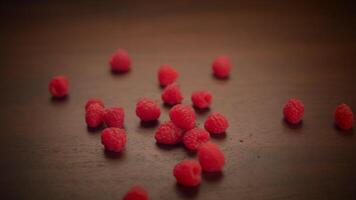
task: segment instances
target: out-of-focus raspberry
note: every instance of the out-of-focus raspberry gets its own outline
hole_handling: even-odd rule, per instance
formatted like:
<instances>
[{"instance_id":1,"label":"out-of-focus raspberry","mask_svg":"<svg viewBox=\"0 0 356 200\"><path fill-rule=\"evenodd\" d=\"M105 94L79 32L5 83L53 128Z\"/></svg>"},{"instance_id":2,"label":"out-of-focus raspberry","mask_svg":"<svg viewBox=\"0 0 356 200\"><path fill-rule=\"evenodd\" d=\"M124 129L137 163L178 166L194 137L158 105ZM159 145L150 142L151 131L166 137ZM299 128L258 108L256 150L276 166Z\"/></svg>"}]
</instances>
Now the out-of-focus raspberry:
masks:
<instances>
[{"instance_id":1,"label":"out-of-focus raspberry","mask_svg":"<svg viewBox=\"0 0 356 200\"><path fill-rule=\"evenodd\" d=\"M191 160L187 159L180 162L174 167L173 174L175 177L177 182L182 185L189 186L197 186L200 184L201 180L201 167L199 163L195 160Z\"/></svg>"},{"instance_id":2,"label":"out-of-focus raspberry","mask_svg":"<svg viewBox=\"0 0 356 200\"><path fill-rule=\"evenodd\" d=\"M85 110L87 110L90 105L94 104L98 104L102 107L104 108L105 107L103 101L100 99L94 98L92 98L88 100L85 106Z\"/></svg>"},{"instance_id":3,"label":"out-of-focus raspberry","mask_svg":"<svg viewBox=\"0 0 356 200\"><path fill-rule=\"evenodd\" d=\"M149 200L149 197L147 191L141 186L137 185L130 188L130 189L125 195L123 199L124 200Z\"/></svg>"},{"instance_id":4,"label":"out-of-focus raspberry","mask_svg":"<svg viewBox=\"0 0 356 200\"><path fill-rule=\"evenodd\" d=\"M179 85L175 83L173 83L169 85L162 91L161 99L162 97L163 102L169 105L173 105L181 103L183 99L183 97L181 93Z\"/></svg>"},{"instance_id":5,"label":"out-of-focus raspberry","mask_svg":"<svg viewBox=\"0 0 356 200\"><path fill-rule=\"evenodd\" d=\"M216 144L214 144L210 142L202 144L198 150L198 156L199 162L203 170L203 171L210 172L217 172L221 171L225 163L225 157L223 153Z\"/></svg>"},{"instance_id":6,"label":"out-of-focus raspberry","mask_svg":"<svg viewBox=\"0 0 356 200\"><path fill-rule=\"evenodd\" d=\"M207 118L204 125L206 130L211 133L214 134L223 134L229 126L228 120L222 114L215 112L211 114L207 117Z\"/></svg>"},{"instance_id":7,"label":"out-of-focus raspberry","mask_svg":"<svg viewBox=\"0 0 356 200\"><path fill-rule=\"evenodd\" d=\"M194 106L200 109L205 109L209 107L211 103L212 99L212 96L210 92L206 91L195 91L197 92L193 92L191 98L192 101Z\"/></svg>"},{"instance_id":8,"label":"out-of-focus raspberry","mask_svg":"<svg viewBox=\"0 0 356 200\"><path fill-rule=\"evenodd\" d=\"M170 84L171 84L176 81L179 76L179 74L174 68L167 64L162 64L164 65L161 65L158 71L158 79L161 86L166 86Z\"/></svg>"},{"instance_id":9,"label":"out-of-focus raspberry","mask_svg":"<svg viewBox=\"0 0 356 200\"><path fill-rule=\"evenodd\" d=\"M195 127L195 113L192 107L187 105L178 104L171 108L170 112L169 113L170 118L174 124L180 128L187 130L189 130Z\"/></svg>"},{"instance_id":10,"label":"out-of-focus raspberry","mask_svg":"<svg viewBox=\"0 0 356 200\"><path fill-rule=\"evenodd\" d=\"M354 120L354 116L352 110L348 105L343 103L337 106L335 112L334 111L334 116L335 124L342 130L348 130L352 128L353 126Z\"/></svg>"},{"instance_id":11,"label":"out-of-focus raspberry","mask_svg":"<svg viewBox=\"0 0 356 200\"><path fill-rule=\"evenodd\" d=\"M105 148L105 150L115 152L120 152L125 148L126 140L126 134L124 129L116 128L107 128L103 130L101 134L101 141Z\"/></svg>"},{"instance_id":12,"label":"out-of-focus raspberry","mask_svg":"<svg viewBox=\"0 0 356 200\"><path fill-rule=\"evenodd\" d=\"M229 59L225 56L218 56L213 62L212 67L214 75L219 78L227 78L229 76L231 69L231 65Z\"/></svg>"},{"instance_id":13,"label":"out-of-focus raspberry","mask_svg":"<svg viewBox=\"0 0 356 200\"><path fill-rule=\"evenodd\" d=\"M155 138L157 142L157 143L164 144L176 144L180 142L181 142L183 134L183 130L177 127L173 122L169 121L164 123L159 126L155 134Z\"/></svg>"},{"instance_id":14,"label":"out-of-focus raspberry","mask_svg":"<svg viewBox=\"0 0 356 200\"><path fill-rule=\"evenodd\" d=\"M56 76L52 78L49 84L49 90L53 97L55 97L59 98L67 96L69 88L69 84L68 79L64 76Z\"/></svg>"},{"instance_id":15,"label":"out-of-focus raspberry","mask_svg":"<svg viewBox=\"0 0 356 200\"><path fill-rule=\"evenodd\" d=\"M95 103L89 105L86 110L85 119L87 126L91 128L96 128L100 126L103 122L103 121L105 110L100 104Z\"/></svg>"},{"instance_id":16,"label":"out-of-focus raspberry","mask_svg":"<svg viewBox=\"0 0 356 200\"><path fill-rule=\"evenodd\" d=\"M208 132L206 130L199 128L193 128L185 133L183 137L183 142L186 148L190 150L195 151L204 143L208 142L210 140L210 136Z\"/></svg>"},{"instance_id":17,"label":"out-of-focus raspberry","mask_svg":"<svg viewBox=\"0 0 356 200\"><path fill-rule=\"evenodd\" d=\"M296 99L289 99L286 104L285 104L283 109L283 113L285 120L291 124L297 124L302 120L304 113L304 106L302 102L300 100Z\"/></svg>"},{"instance_id":18,"label":"out-of-focus raspberry","mask_svg":"<svg viewBox=\"0 0 356 200\"><path fill-rule=\"evenodd\" d=\"M109 127L124 128L124 118L125 116L123 108L119 107L114 107L105 110L104 119L105 124Z\"/></svg>"},{"instance_id":19,"label":"out-of-focus raspberry","mask_svg":"<svg viewBox=\"0 0 356 200\"><path fill-rule=\"evenodd\" d=\"M122 49L118 49L112 56L109 62L111 67L111 70L114 72L126 72L130 70L131 66L131 60L129 55L126 51Z\"/></svg>"},{"instance_id":20,"label":"out-of-focus raspberry","mask_svg":"<svg viewBox=\"0 0 356 200\"><path fill-rule=\"evenodd\" d=\"M142 121L146 122L149 121L157 120L160 116L160 108L155 101L147 98L141 98L136 105L136 114L141 120Z\"/></svg>"}]
</instances>

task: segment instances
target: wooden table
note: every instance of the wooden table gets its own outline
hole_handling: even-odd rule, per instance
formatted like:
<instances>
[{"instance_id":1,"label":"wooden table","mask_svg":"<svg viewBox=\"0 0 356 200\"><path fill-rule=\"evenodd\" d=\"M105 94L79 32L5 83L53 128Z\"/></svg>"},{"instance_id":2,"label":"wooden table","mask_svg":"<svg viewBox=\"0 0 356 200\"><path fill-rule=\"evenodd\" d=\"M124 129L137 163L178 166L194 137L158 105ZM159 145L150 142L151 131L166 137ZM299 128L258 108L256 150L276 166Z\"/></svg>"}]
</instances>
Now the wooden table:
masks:
<instances>
[{"instance_id":1,"label":"wooden table","mask_svg":"<svg viewBox=\"0 0 356 200\"><path fill-rule=\"evenodd\" d=\"M356 13L354 4L350 1L334 3L299 1L290 2L282 1L250 2L190 1L184 0L167 2L107 1L78 1L74 2L18 1L1 4L0 102L1 107L0 162L1 199L120 199L132 184L140 184L148 189L151 199L202 199L356 199L356 144L354 131L342 132L335 128L333 122L333 111L340 102L348 103L356 111ZM211 91L215 97L210 111L197 114L200 127L209 113L217 111L227 116L231 125L225 137L213 138L213 142L218 143L226 156L227 162L222 174L203 174L203 180L200 187L195 189L178 186L172 174L173 166L184 158L197 158L193 153L189 153L181 146L168 147L157 145L153 137L158 124L142 125L134 113L136 100L143 96L160 100L161 89L158 85L156 75L158 66L164 63L172 64L180 73L179 82L183 91L185 104L190 104L190 95L193 90L204 89ZM84 103L91 97L102 98L107 106L122 106L126 111L127 148L120 156L104 153L100 140L100 131L88 131L84 121ZM292 97L299 98L304 102L306 111L303 123L295 128L283 123L281 109L286 100ZM127 49L133 59L133 69L130 73L117 75L110 73L108 63L109 55L119 47ZM58 74L66 74L70 80L70 96L61 102L51 99L47 87L50 78ZM228 55L233 63L231 78L227 80L217 80L211 74L211 61L220 54ZM161 122L168 120L169 108L162 106Z\"/></svg>"}]
</instances>

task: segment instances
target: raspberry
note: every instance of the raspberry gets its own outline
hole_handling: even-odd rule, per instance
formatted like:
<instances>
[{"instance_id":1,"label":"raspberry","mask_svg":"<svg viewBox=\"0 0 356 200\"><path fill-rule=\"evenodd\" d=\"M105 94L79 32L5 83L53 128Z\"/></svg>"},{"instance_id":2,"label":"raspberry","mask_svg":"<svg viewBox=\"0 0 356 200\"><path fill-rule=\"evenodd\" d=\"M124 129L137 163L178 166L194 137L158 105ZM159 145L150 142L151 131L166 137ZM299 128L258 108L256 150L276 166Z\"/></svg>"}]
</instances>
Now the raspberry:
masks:
<instances>
[{"instance_id":1,"label":"raspberry","mask_svg":"<svg viewBox=\"0 0 356 200\"><path fill-rule=\"evenodd\" d=\"M300 100L296 99L289 99L285 105L284 104L283 112L285 120L291 124L297 124L302 120L304 113L304 106Z\"/></svg>"},{"instance_id":2,"label":"raspberry","mask_svg":"<svg viewBox=\"0 0 356 200\"><path fill-rule=\"evenodd\" d=\"M217 145L210 142L204 144L202 144L200 148L198 150L198 158L203 171L210 172L216 172L221 171L225 163L225 159L224 155Z\"/></svg>"},{"instance_id":3,"label":"raspberry","mask_svg":"<svg viewBox=\"0 0 356 200\"><path fill-rule=\"evenodd\" d=\"M208 132L206 130L199 128L195 128L186 132L183 137L183 142L186 148L190 150L195 151L204 143L208 142L210 140L210 136Z\"/></svg>"},{"instance_id":4,"label":"raspberry","mask_svg":"<svg viewBox=\"0 0 356 200\"><path fill-rule=\"evenodd\" d=\"M66 77L64 76L56 76L52 78L49 84L49 90L53 97L62 98L60 97L65 97L68 93L69 87L69 83Z\"/></svg>"},{"instance_id":5,"label":"raspberry","mask_svg":"<svg viewBox=\"0 0 356 200\"><path fill-rule=\"evenodd\" d=\"M166 64L162 65L161 65L158 71L158 79L160 83L161 86L166 86L170 84L171 84L176 81L176 80L179 76L178 72L172 67L170 65Z\"/></svg>"},{"instance_id":6,"label":"raspberry","mask_svg":"<svg viewBox=\"0 0 356 200\"><path fill-rule=\"evenodd\" d=\"M183 99L183 97L180 90L179 85L175 83L168 85L163 91L161 97L164 102L169 105L175 105L181 103Z\"/></svg>"},{"instance_id":7,"label":"raspberry","mask_svg":"<svg viewBox=\"0 0 356 200\"><path fill-rule=\"evenodd\" d=\"M98 104L102 107L104 108L105 107L104 104L101 99L92 98L88 100L85 106L86 111L90 105L94 104Z\"/></svg>"},{"instance_id":8,"label":"raspberry","mask_svg":"<svg viewBox=\"0 0 356 200\"><path fill-rule=\"evenodd\" d=\"M137 186L139 185L135 186L134 186L130 188L130 189L125 195L123 199L124 200L147 200L149 199L147 191L141 186Z\"/></svg>"},{"instance_id":9,"label":"raspberry","mask_svg":"<svg viewBox=\"0 0 356 200\"><path fill-rule=\"evenodd\" d=\"M157 143L164 144L176 144L180 142L182 138L183 134L183 130L179 128L170 121L164 123L159 126L155 134L155 138L157 142Z\"/></svg>"},{"instance_id":10,"label":"raspberry","mask_svg":"<svg viewBox=\"0 0 356 200\"><path fill-rule=\"evenodd\" d=\"M214 60L212 66L213 72L216 77L221 78L227 78L229 76L231 69L231 65L229 59L225 56L220 56Z\"/></svg>"},{"instance_id":11,"label":"raspberry","mask_svg":"<svg viewBox=\"0 0 356 200\"><path fill-rule=\"evenodd\" d=\"M338 105L336 109L334 114L335 124L342 130L348 130L352 128L354 121L354 117L353 113L351 109L348 105L343 103L343 104Z\"/></svg>"},{"instance_id":12,"label":"raspberry","mask_svg":"<svg viewBox=\"0 0 356 200\"><path fill-rule=\"evenodd\" d=\"M115 107L107 109L106 110L104 116L104 120L105 124L109 127L123 128L124 126L124 110L120 107Z\"/></svg>"},{"instance_id":13,"label":"raspberry","mask_svg":"<svg viewBox=\"0 0 356 200\"><path fill-rule=\"evenodd\" d=\"M200 109L205 109L209 107L210 103L211 103L212 97L211 93L207 91L195 91L197 92L193 92L191 98L192 101L194 106Z\"/></svg>"},{"instance_id":14,"label":"raspberry","mask_svg":"<svg viewBox=\"0 0 356 200\"><path fill-rule=\"evenodd\" d=\"M214 134L223 134L229 126L229 124L227 120L222 114L215 112L211 114L207 117L207 118L204 125L206 130L211 133Z\"/></svg>"},{"instance_id":15,"label":"raspberry","mask_svg":"<svg viewBox=\"0 0 356 200\"><path fill-rule=\"evenodd\" d=\"M107 128L103 130L101 134L101 141L105 148L105 150L115 152L120 152L125 148L126 140L126 134L124 129L116 128Z\"/></svg>"},{"instance_id":16,"label":"raspberry","mask_svg":"<svg viewBox=\"0 0 356 200\"><path fill-rule=\"evenodd\" d=\"M114 72L126 72L130 70L131 66L131 60L129 55L126 51L122 49L118 49L112 56L110 60L110 62L111 70Z\"/></svg>"},{"instance_id":17,"label":"raspberry","mask_svg":"<svg viewBox=\"0 0 356 200\"><path fill-rule=\"evenodd\" d=\"M104 109L100 104L94 103L95 104L90 104L86 110L85 119L87 126L91 128L95 128L99 126L103 123L103 119L105 110Z\"/></svg>"},{"instance_id":18,"label":"raspberry","mask_svg":"<svg viewBox=\"0 0 356 200\"><path fill-rule=\"evenodd\" d=\"M136 114L141 120L142 121L146 122L149 121L157 120L160 116L160 108L155 101L147 98L143 98L139 100L139 101L136 105Z\"/></svg>"},{"instance_id":19,"label":"raspberry","mask_svg":"<svg viewBox=\"0 0 356 200\"><path fill-rule=\"evenodd\" d=\"M201 180L201 173L202 169L198 161L186 159L187 160L184 160L175 165L173 172L173 174L175 177L177 182L182 185L189 186L196 186L200 184Z\"/></svg>"},{"instance_id":20,"label":"raspberry","mask_svg":"<svg viewBox=\"0 0 356 200\"><path fill-rule=\"evenodd\" d=\"M195 124L195 115L194 111L191 106L178 104L171 108L170 112L169 113L170 118L174 124L180 128L187 130L194 128Z\"/></svg>"}]
</instances>

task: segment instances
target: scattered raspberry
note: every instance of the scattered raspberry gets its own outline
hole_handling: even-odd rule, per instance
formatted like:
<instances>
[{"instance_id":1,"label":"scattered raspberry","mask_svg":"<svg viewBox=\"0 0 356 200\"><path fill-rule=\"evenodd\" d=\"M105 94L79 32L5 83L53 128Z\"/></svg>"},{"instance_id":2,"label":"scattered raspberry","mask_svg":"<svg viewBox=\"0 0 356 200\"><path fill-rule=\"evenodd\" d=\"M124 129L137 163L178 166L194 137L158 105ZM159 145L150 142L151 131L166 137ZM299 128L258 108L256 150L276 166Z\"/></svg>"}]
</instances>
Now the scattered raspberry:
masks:
<instances>
[{"instance_id":1,"label":"scattered raspberry","mask_svg":"<svg viewBox=\"0 0 356 200\"><path fill-rule=\"evenodd\" d=\"M135 186L134 186L130 188L130 189L125 195L123 199L124 200L147 200L149 199L147 191L141 186L137 186L139 185Z\"/></svg>"},{"instance_id":2,"label":"scattered raspberry","mask_svg":"<svg viewBox=\"0 0 356 200\"><path fill-rule=\"evenodd\" d=\"M85 116L85 120L88 127L93 128L99 127L103 122L104 115L105 111L103 107L99 104L95 103L93 104L91 104L87 107Z\"/></svg>"},{"instance_id":3,"label":"scattered raspberry","mask_svg":"<svg viewBox=\"0 0 356 200\"><path fill-rule=\"evenodd\" d=\"M351 109L348 105L343 103L343 104L338 105L335 111L334 115L335 123L340 129L344 130L348 130L352 128L354 121L354 117L353 113Z\"/></svg>"},{"instance_id":4,"label":"scattered raspberry","mask_svg":"<svg viewBox=\"0 0 356 200\"><path fill-rule=\"evenodd\" d=\"M195 113L192 107L191 106L178 104L171 108L170 112L169 113L170 118L174 124L180 128L187 130L194 128L195 124Z\"/></svg>"},{"instance_id":5,"label":"scattered raspberry","mask_svg":"<svg viewBox=\"0 0 356 200\"><path fill-rule=\"evenodd\" d=\"M186 148L190 150L195 151L204 143L208 142L210 140L210 136L208 132L206 130L199 128L193 128L185 133L183 137L183 142Z\"/></svg>"},{"instance_id":6,"label":"scattered raspberry","mask_svg":"<svg viewBox=\"0 0 356 200\"><path fill-rule=\"evenodd\" d=\"M163 91L161 97L164 102L169 105L173 105L181 103L183 99L183 97L180 91L179 85L175 83L168 85Z\"/></svg>"},{"instance_id":7,"label":"scattered raspberry","mask_svg":"<svg viewBox=\"0 0 356 200\"><path fill-rule=\"evenodd\" d=\"M88 100L85 106L86 111L90 105L94 104L98 104L102 107L104 108L105 107L103 101L100 99L92 98Z\"/></svg>"},{"instance_id":8,"label":"scattered raspberry","mask_svg":"<svg viewBox=\"0 0 356 200\"><path fill-rule=\"evenodd\" d=\"M116 128L107 128L103 130L101 134L101 141L105 148L105 150L115 152L120 152L125 148L126 140L126 134L124 129Z\"/></svg>"},{"instance_id":9,"label":"scattered raspberry","mask_svg":"<svg viewBox=\"0 0 356 200\"><path fill-rule=\"evenodd\" d=\"M110 62L111 70L114 72L126 72L130 70L131 66L131 60L129 55L126 51L122 49L118 49L112 56L110 60Z\"/></svg>"},{"instance_id":10,"label":"scattered raspberry","mask_svg":"<svg viewBox=\"0 0 356 200\"><path fill-rule=\"evenodd\" d=\"M229 59L225 56L220 56L214 60L212 66L213 72L216 77L221 78L227 78L229 76L231 69L231 65Z\"/></svg>"},{"instance_id":11,"label":"scattered raspberry","mask_svg":"<svg viewBox=\"0 0 356 200\"><path fill-rule=\"evenodd\" d=\"M161 65L158 71L158 79L160 83L161 86L166 86L170 84L171 84L176 81L176 80L179 76L178 72L172 67L170 65L166 64L162 65Z\"/></svg>"},{"instance_id":12,"label":"scattered raspberry","mask_svg":"<svg viewBox=\"0 0 356 200\"><path fill-rule=\"evenodd\" d=\"M176 144L180 142L182 138L183 134L183 130L179 128L173 123L170 121L168 122L166 122L160 125L155 134L155 138L157 142L157 143L164 144Z\"/></svg>"},{"instance_id":13,"label":"scattered raspberry","mask_svg":"<svg viewBox=\"0 0 356 200\"><path fill-rule=\"evenodd\" d=\"M62 98L60 97L65 97L68 93L69 87L69 83L66 77L64 76L56 76L54 77L53 77L49 84L49 90L53 97Z\"/></svg>"},{"instance_id":14,"label":"scattered raspberry","mask_svg":"<svg viewBox=\"0 0 356 200\"><path fill-rule=\"evenodd\" d=\"M188 160L188 159L180 162L174 167L173 174L179 184L187 186L197 186L200 184L201 180L201 171L202 169L199 163L200 162L198 162L194 160Z\"/></svg>"},{"instance_id":15,"label":"scattered raspberry","mask_svg":"<svg viewBox=\"0 0 356 200\"><path fill-rule=\"evenodd\" d=\"M209 132L213 134L223 134L229 126L228 120L221 114L216 112L214 112L208 116L205 122L205 129Z\"/></svg>"},{"instance_id":16,"label":"scattered raspberry","mask_svg":"<svg viewBox=\"0 0 356 200\"><path fill-rule=\"evenodd\" d=\"M204 109L209 107L211 103L212 97L211 93L207 91L195 91L197 92L193 92L191 98L192 101L194 106L200 109Z\"/></svg>"},{"instance_id":17,"label":"scattered raspberry","mask_svg":"<svg viewBox=\"0 0 356 200\"><path fill-rule=\"evenodd\" d=\"M216 172L221 171L225 163L225 159L224 155L217 145L210 142L207 143L203 144L202 144L200 148L198 150L198 158L201 166L204 171L209 172Z\"/></svg>"},{"instance_id":18,"label":"scattered raspberry","mask_svg":"<svg viewBox=\"0 0 356 200\"><path fill-rule=\"evenodd\" d=\"M123 128L124 126L124 110L120 107L115 107L107 109L106 110L104 116L104 120L105 124L109 127Z\"/></svg>"},{"instance_id":19,"label":"scattered raspberry","mask_svg":"<svg viewBox=\"0 0 356 200\"><path fill-rule=\"evenodd\" d=\"M147 98L143 98L139 100L139 101L136 105L136 114L141 120L142 121L146 122L149 121L157 120L160 116L160 108L155 101Z\"/></svg>"},{"instance_id":20,"label":"scattered raspberry","mask_svg":"<svg viewBox=\"0 0 356 200\"><path fill-rule=\"evenodd\" d=\"M285 120L291 124L297 124L302 120L304 113L304 106L300 100L296 99L289 99L285 105L284 104L283 112Z\"/></svg>"}]
</instances>

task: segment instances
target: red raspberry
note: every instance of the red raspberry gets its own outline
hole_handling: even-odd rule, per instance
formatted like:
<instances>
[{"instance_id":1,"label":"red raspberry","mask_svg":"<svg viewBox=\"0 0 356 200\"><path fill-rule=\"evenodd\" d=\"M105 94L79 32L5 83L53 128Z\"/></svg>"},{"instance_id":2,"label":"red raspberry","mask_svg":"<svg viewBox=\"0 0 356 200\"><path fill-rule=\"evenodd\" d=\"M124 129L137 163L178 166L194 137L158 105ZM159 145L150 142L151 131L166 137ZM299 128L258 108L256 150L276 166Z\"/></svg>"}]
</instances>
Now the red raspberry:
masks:
<instances>
[{"instance_id":1,"label":"red raspberry","mask_svg":"<svg viewBox=\"0 0 356 200\"><path fill-rule=\"evenodd\" d=\"M60 97L65 97L68 93L69 87L69 83L66 77L64 76L56 76L54 77L53 77L49 84L49 90L53 97L62 98Z\"/></svg>"},{"instance_id":2,"label":"red raspberry","mask_svg":"<svg viewBox=\"0 0 356 200\"><path fill-rule=\"evenodd\" d=\"M135 186L134 186L130 188L130 189L125 195L123 199L124 200L147 200L149 199L147 191L141 186L137 186L139 185Z\"/></svg>"},{"instance_id":3,"label":"red raspberry","mask_svg":"<svg viewBox=\"0 0 356 200\"><path fill-rule=\"evenodd\" d=\"M304 113L304 106L300 100L296 99L289 99L285 105L284 104L283 112L285 120L291 124L297 124L302 120Z\"/></svg>"},{"instance_id":4,"label":"red raspberry","mask_svg":"<svg viewBox=\"0 0 356 200\"><path fill-rule=\"evenodd\" d=\"M86 111L90 105L94 104L98 104L102 107L104 108L105 107L103 101L100 99L92 98L88 100L85 106Z\"/></svg>"},{"instance_id":5,"label":"red raspberry","mask_svg":"<svg viewBox=\"0 0 356 200\"><path fill-rule=\"evenodd\" d=\"M131 60L129 55L126 51L122 49L118 49L112 56L110 60L110 62L111 70L114 72L126 72L130 70L131 66Z\"/></svg>"},{"instance_id":6,"label":"red raspberry","mask_svg":"<svg viewBox=\"0 0 356 200\"><path fill-rule=\"evenodd\" d=\"M120 107L115 107L107 109L106 110L104 116L104 120L105 124L109 127L123 128L124 126L124 110Z\"/></svg>"},{"instance_id":7,"label":"red raspberry","mask_svg":"<svg viewBox=\"0 0 356 200\"><path fill-rule=\"evenodd\" d=\"M200 184L201 180L201 173L202 169L200 165L196 160L191 160L187 159L180 162L174 167L173 174L175 177L177 182L182 185L189 186L197 186Z\"/></svg>"},{"instance_id":8,"label":"red raspberry","mask_svg":"<svg viewBox=\"0 0 356 200\"><path fill-rule=\"evenodd\" d=\"M172 67L170 65L166 64L162 65L161 65L158 71L158 79L160 83L161 86L166 86L170 84L171 84L176 81L176 80L179 76L178 72Z\"/></svg>"},{"instance_id":9,"label":"red raspberry","mask_svg":"<svg viewBox=\"0 0 356 200\"><path fill-rule=\"evenodd\" d=\"M179 128L170 121L164 123L159 126L155 134L155 138L157 142L157 143L164 144L176 144L180 142L182 138L183 134L183 130Z\"/></svg>"},{"instance_id":10,"label":"red raspberry","mask_svg":"<svg viewBox=\"0 0 356 200\"><path fill-rule=\"evenodd\" d=\"M155 101L147 98L143 98L139 100L139 101L136 105L136 114L141 120L142 121L146 122L149 121L157 120L160 116L160 108Z\"/></svg>"},{"instance_id":11,"label":"red raspberry","mask_svg":"<svg viewBox=\"0 0 356 200\"><path fill-rule=\"evenodd\" d=\"M102 131L101 136L101 141L105 148L105 150L115 152L120 152L125 148L126 140L126 134L124 129L116 128L106 128Z\"/></svg>"},{"instance_id":12,"label":"red raspberry","mask_svg":"<svg viewBox=\"0 0 356 200\"><path fill-rule=\"evenodd\" d=\"M193 92L191 98L192 101L194 106L200 109L205 109L209 107L212 99L212 96L210 92L206 91L195 91L197 92Z\"/></svg>"},{"instance_id":13,"label":"red raspberry","mask_svg":"<svg viewBox=\"0 0 356 200\"><path fill-rule=\"evenodd\" d=\"M198 158L203 171L210 172L216 172L221 171L225 163L225 158L223 153L216 144L214 144L210 142L207 143L203 144L202 144L200 148L198 150Z\"/></svg>"},{"instance_id":14,"label":"red raspberry","mask_svg":"<svg viewBox=\"0 0 356 200\"><path fill-rule=\"evenodd\" d=\"M168 85L163 91L161 97L164 102L169 105L175 105L181 103L183 99L183 97L180 90L179 85L175 83Z\"/></svg>"},{"instance_id":15,"label":"red raspberry","mask_svg":"<svg viewBox=\"0 0 356 200\"><path fill-rule=\"evenodd\" d=\"M209 132L213 134L223 134L229 126L228 120L221 114L216 112L215 112L211 114L207 117L207 118L204 125L205 125L205 129Z\"/></svg>"},{"instance_id":16,"label":"red raspberry","mask_svg":"<svg viewBox=\"0 0 356 200\"><path fill-rule=\"evenodd\" d=\"M221 78L227 78L229 76L231 69L231 65L229 59L225 56L220 56L214 60L212 66L213 72L216 77Z\"/></svg>"},{"instance_id":17,"label":"red raspberry","mask_svg":"<svg viewBox=\"0 0 356 200\"><path fill-rule=\"evenodd\" d=\"M206 130L199 128L193 128L185 133L183 137L183 142L186 148L190 150L195 151L204 143L208 142L210 140L210 136L208 132Z\"/></svg>"},{"instance_id":18,"label":"red raspberry","mask_svg":"<svg viewBox=\"0 0 356 200\"><path fill-rule=\"evenodd\" d=\"M195 113L191 106L178 104L171 108L170 112L169 113L170 118L174 124L180 128L187 130L194 128L195 124Z\"/></svg>"},{"instance_id":19,"label":"red raspberry","mask_svg":"<svg viewBox=\"0 0 356 200\"><path fill-rule=\"evenodd\" d=\"M352 128L354 121L354 117L353 113L351 109L348 105L343 103L343 104L338 105L336 109L334 114L335 124L342 130L348 130Z\"/></svg>"},{"instance_id":20,"label":"red raspberry","mask_svg":"<svg viewBox=\"0 0 356 200\"><path fill-rule=\"evenodd\" d=\"M86 110L85 120L88 127L93 128L95 128L101 125L103 122L104 115L105 111L104 109L100 104L94 103L95 104L90 104Z\"/></svg>"}]
</instances>

